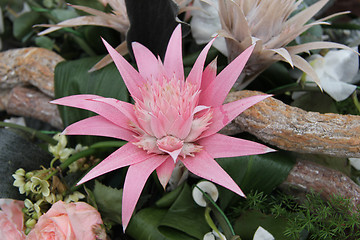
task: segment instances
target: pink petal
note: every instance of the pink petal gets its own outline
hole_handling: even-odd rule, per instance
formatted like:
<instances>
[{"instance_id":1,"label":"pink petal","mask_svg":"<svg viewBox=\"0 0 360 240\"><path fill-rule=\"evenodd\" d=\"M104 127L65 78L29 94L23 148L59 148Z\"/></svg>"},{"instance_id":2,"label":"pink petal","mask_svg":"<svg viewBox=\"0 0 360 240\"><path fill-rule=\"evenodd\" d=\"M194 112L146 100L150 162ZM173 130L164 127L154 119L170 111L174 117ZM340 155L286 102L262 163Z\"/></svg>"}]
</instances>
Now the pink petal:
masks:
<instances>
[{"instance_id":1,"label":"pink petal","mask_svg":"<svg viewBox=\"0 0 360 240\"><path fill-rule=\"evenodd\" d=\"M229 123L236 117L240 114L245 110L259 102L273 95L255 95L257 96L253 96L238 100L238 101L231 102L221 106L213 109L213 113L212 124L210 124L209 128L203 132L203 133L199 138L203 138L211 135L219 131L220 130Z\"/></svg>"},{"instance_id":2,"label":"pink petal","mask_svg":"<svg viewBox=\"0 0 360 240\"><path fill-rule=\"evenodd\" d=\"M165 161L164 163L163 163L156 169L158 177L159 180L164 189L165 189L169 181L175 166L175 164L171 157L168 157Z\"/></svg>"},{"instance_id":3,"label":"pink petal","mask_svg":"<svg viewBox=\"0 0 360 240\"><path fill-rule=\"evenodd\" d=\"M138 163L143 161L155 155L149 154L144 151L133 144L132 142L129 142L114 152L87 173L77 184L78 185L82 184L92 179L109 172L129 165Z\"/></svg>"},{"instance_id":4,"label":"pink petal","mask_svg":"<svg viewBox=\"0 0 360 240\"><path fill-rule=\"evenodd\" d=\"M124 232L129 222L141 193L142 190L150 174L164 162L169 156L163 155L154 155L147 160L136 164L132 164L129 168L126 176L123 190L122 209L122 223Z\"/></svg>"},{"instance_id":5,"label":"pink petal","mask_svg":"<svg viewBox=\"0 0 360 240\"><path fill-rule=\"evenodd\" d=\"M252 141L232 137L220 134L215 134L208 137L200 139L197 143L202 146L203 146L205 151L207 152L214 158L233 157L260 154L276 151L262 144L257 143Z\"/></svg>"},{"instance_id":6,"label":"pink petal","mask_svg":"<svg viewBox=\"0 0 360 240\"><path fill-rule=\"evenodd\" d=\"M118 69L131 95L141 100L142 100L142 96L140 91L140 87L145 83L145 81L141 75L113 48L103 39L104 44Z\"/></svg>"},{"instance_id":7,"label":"pink petal","mask_svg":"<svg viewBox=\"0 0 360 240\"><path fill-rule=\"evenodd\" d=\"M74 95L65 97L51 101L50 103L67 106L79 108L91 111L96 113L100 115L121 127L129 129L130 128L129 123L129 118L124 115L123 113L113 106L106 103L100 101L103 97L96 95L83 94L81 95ZM92 101L93 99L97 99L97 101ZM129 103L124 103L127 104Z\"/></svg>"},{"instance_id":8,"label":"pink petal","mask_svg":"<svg viewBox=\"0 0 360 240\"><path fill-rule=\"evenodd\" d=\"M102 98L104 97L100 98L92 99L93 101L102 102L112 106L119 110L121 113L125 115L128 119L134 123L137 123L136 118L134 110L134 105L127 102L125 102L112 98Z\"/></svg>"},{"instance_id":9,"label":"pink petal","mask_svg":"<svg viewBox=\"0 0 360 240\"><path fill-rule=\"evenodd\" d=\"M198 86L199 89L201 85L202 76L205 62L207 54L211 46L215 39L215 38L209 42L201 52L193 66L193 67L189 74L187 78L187 82L188 81L196 86Z\"/></svg>"},{"instance_id":10,"label":"pink petal","mask_svg":"<svg viewBox=\"0 0 360 240\"><path fill-rule=\"evenodd\" d=\"M182 60L182 38L181 25L179 24L175 29L169 41L166 52L164 60L164 65L166 70L170 76L171 78L174 74L176 76L175 77L181 81L184 81L183 58Z\"/></svg>"},{"instance_id":11,"label":"pink petal","mask_svg":"<svg viewBox=\"0 0 360 240\"><path fill-rule=\"evenodd\" d=\"M223 69L212 83L210 83L208 88L200 94L199 104L203 105L216 107L222 105L228 93L238 78L252 52L254 48L254 44L248 48L235 59L224 69Z\"/></svg>"},{"instance_id":12,"label":"pink petal","mask_svg":"<svg viewBox=\"0 0 360 240\"><path fill-rule=\"evenodd\" d=\"M241 196L246 197L243 193L240 188L234 181L208 153L204 150L203 150L195 155L195 157L187 157L184 159L182 161L186 168L191 172L205 179L209 180L222 186L236 193Z\"/></svg>"},{"instance_id":13,"label":"pink petal","mask_svg":"<svg viewBox=\"0 0 360 240\"><path fill-rule=\"evenodd\" d=\"M160 70L159 63L157 59L151 51L141 44L137 42L133 42L132 45L133 50L137 65L140 73L146 81L150 81L157 80L159 77Z\"/></svg>"},{"instance_id":14,"label":"pink petal","mask_svg":"<svg viewBox=\"0 0 360 240\"><path fill-rule=\"evenodd\" d=\"M89 117L89 118L81 120L70 125L64 130L63 134L70 135L89 135L98 136L111 137L125 140L130 141L134 139L134 132L124 128L118 126L103 117L98 115L98 116Z\"/></svg>"},{"instance_id":15,"label":"pink petal","mask_svg":"<svg viewBox=\"0 0 360 240\"><path fill-rule=\"evenodd\" d=\"M208 88L209 85L215 80L217 71L217 58L215 58L205 69L202 76L201 88L202 90L203 91Z\"/></svg>"},{"instance_id":16,"label":"pink petal","mask_svg":"<svg viewBox=\"0 0 360 240\"><path fill-rule=\"evenodd\" d=\"M159 118L153 115L151 115L150 118L150 124L153 135L158 139L163 137L167 135L167 134L162 123L159 119Z\"/></svg>"}]
</instances>

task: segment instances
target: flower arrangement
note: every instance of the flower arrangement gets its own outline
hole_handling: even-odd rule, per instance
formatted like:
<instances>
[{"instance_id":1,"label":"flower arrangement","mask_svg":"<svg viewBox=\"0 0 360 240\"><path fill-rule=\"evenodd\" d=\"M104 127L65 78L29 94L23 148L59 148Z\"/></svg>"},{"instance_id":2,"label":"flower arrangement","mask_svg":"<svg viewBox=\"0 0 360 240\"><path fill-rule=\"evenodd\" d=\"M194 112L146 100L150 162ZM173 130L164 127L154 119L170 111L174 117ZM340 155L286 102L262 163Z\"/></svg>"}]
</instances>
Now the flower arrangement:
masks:
<instances>
[{"instance_id":1,"label":"flower arrangement","mask_svg":"<svg viewBox=\"0 0 360 240\"><path fill-rule=\"evenodd\" d=\"M325 132L331 131L331 125L341 122L338 114L320 115L321 119L308 129L298 127L299 111L279 101L307 109L306 102L311 101L309 110L325 112L332 106L337 112L360 114L360 105L357 98L359 65L356 40L360 27L355 20L338 32L339 25L330 26L333 18L344 16L350 12L321 12L330 4L328 0L310 1L285 0L267 1L225 0L159 0L155 1L93 0L87 2L72 0L67 3L61 0L27 0L22 3L5 3L3 20L11 22L16 43L35 44L60 54L65 60L57 64L51 76L53 91L44 105L55 110L47 116L56 117L60 112L62 128L52 126L32 127L16 124L10 119L0 124L0 152L0 160L5 166L0 175L0 239L134 239L207 240L246 239L261 240L284 239L336 239L356 237L360 225L356 194L360 191L356 161L360 157L351 141L344 141L340 132L332 134L346 147L339 155L319 157L306 149L294 153L288 146L296 145L300 150L306 133L315 131L325 117L334 116ZM333 172L316 167L303 167L303 152L309 160L338 168L353 179L340 175L343 182L351 184L352 193L341 191L342 184L331 178ZM283 114L276 117L289 121L293 129L279 128L283 133L271 133L272 124L262 125L264 119L274 120L273 113ZM31 91L42 91L40 85L29 87L36 80L25 80L20 87ZM4 87L12 86L10 80L0 80L0 100L16 91L1 95ZM331 144L326 133L313 140ZM263 92L253 92L247 97L240 97L244 88ZM321 179L313 183L311 170L317 171ZM304 187L304 194L291 190L295 187ZM324 102L318 111L314 98ZM4 46L15 40L3 37ZM350 116L348 123L357 122L356 116ZM273 136L281 134L281 140L272 141ZM321 209L327 216L322 218L316 209ZM313 121L310 113L306 117L303 121ZM14 98L8 98L6 107L12 103ZM329 182L327 187L315 185Z\"/></svg>"}]
</instances>

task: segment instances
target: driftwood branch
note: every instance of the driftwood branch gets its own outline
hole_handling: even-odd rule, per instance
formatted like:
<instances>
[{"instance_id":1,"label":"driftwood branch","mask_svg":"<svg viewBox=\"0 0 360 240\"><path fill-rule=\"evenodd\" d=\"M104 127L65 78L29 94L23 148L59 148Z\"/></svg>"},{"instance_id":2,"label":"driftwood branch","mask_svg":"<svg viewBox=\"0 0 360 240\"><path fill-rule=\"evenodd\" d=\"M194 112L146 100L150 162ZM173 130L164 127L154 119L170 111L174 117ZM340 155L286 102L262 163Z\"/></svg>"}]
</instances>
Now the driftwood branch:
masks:
<instances>
[{"instance_id":1,"label":"driftwood branch","mask_svg":"<svg viewBox=\"0 0 360 240\"><path fill-rule=\"evenodd\" d=\"M360 157L360 116L334 114L330 113L326 114L322 114L315 112L309 112L287 105L280 101L270 97L245 111L241 114L221 132L228 134L233 134L245 131L251 133L264 142L282 149L302 153L309 153L324 154L341 157ZM227 98L228 102L263 93L252 91L240 91L230 93Z\"/></svg>"},{"instance_id":2,"label":"driftwood branch","mask_svg":"<svg viewBox=\"0 0 360 240\"><path fill-rule=\"evenodd\" d=\"M360 205L360 187L347 176L339 171L333 170L312 162L301 160L299 160L289 174L285 182L280 185L280 188L291 195L295 195L304 200L305 195L313 191L320 194L324 199L330 199L334 195L339 195L350 199L354 207L358 208Z\"/></svg>"}]
</instances>

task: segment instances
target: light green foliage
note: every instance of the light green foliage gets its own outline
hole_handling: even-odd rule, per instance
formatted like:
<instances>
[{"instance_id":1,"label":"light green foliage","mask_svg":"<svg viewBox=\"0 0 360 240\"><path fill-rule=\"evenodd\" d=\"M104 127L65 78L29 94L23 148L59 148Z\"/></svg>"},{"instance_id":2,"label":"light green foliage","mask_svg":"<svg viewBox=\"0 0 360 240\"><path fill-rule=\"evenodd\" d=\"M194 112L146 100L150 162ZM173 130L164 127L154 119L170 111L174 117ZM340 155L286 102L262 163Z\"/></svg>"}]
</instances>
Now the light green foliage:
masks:
<instances>
[{"instance_id":1,"label":"light green foliage","mask_svg":"<svg viewBox=\"0 0 360 240\"><path fill-rule=\"evenodd\" d=\"M247 199L240 201L237 207L233 209L231 216L234 220L246 215L249 222L250 217L258 216L254 221L258 224L270 224L263 220L267 218L278 224L281 219L285 224L282 228L278 228L272 231L271 224L266 229L274 235L281 234L282 236L275 239L329 240L327 239L360 239L360 234L359 230L360 224L360 212L353 207L351 200L340 196L333 196L327 201L321 198L320 194L311 193L306 195L304 199L298 199L292 196L279 192L270 195L266 195L260 192L254 192L247 195ZM282 232L275 232L282 229Z\"/></svg>"}]
</instances>

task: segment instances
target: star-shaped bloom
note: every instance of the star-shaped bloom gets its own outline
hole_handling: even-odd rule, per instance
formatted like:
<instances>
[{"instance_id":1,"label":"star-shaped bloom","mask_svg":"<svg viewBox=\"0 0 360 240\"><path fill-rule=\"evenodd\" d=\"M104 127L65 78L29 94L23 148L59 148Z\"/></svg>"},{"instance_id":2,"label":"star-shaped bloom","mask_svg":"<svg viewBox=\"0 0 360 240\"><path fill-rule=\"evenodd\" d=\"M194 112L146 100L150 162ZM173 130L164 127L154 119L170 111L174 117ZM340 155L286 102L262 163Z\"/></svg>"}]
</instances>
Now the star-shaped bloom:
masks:
<instances>
[{"instance_id":1,"label":"star-shaped bloom","mask_svg":"<svg viewBox=\"0 0 360 240\"><path fill-rule=\"evenodd\" d=\"M213 158L230 157L267 153L273 150L261 144L237 138L227 136L216 133L246 109L269 96L265 95L254 96L222 105L227 95L243 68L252 51L253 47L247 49L221 72L216 77L216 64L215 60L204 69L204 64L207 53L213 41L207 44L197 59L185 81L182 57L182 49L181 28L179 25L174 31L169 41L165 57L163 62L152 54L150 50L135 41L132 46L139 71L137 71L104 40L104 43L115 63L130 93L135 101L135 105L115 99L92 95L76 95L54 100L52 103L89 110L99 114L70 125L63 132L69 135L92 135L112 137L129 141L127 144L117 150L92 169L78 184L81 184L103 174L129 165L123 189L122 214L122 222L125 229L130 219L142 190L150 174L155 170L161 184L165 188L177 162L181 161L188 170L194 174L225 187L242 196L245 196L239 187Z\"/></svg>"},{"instance_id":2,"label":"star-shaped bloom","mask_svg":"<svg viewBox=\"0 0 360 240\"><path fill-rule=\"evenodd\" d=\"M190 24L193 26L199 25L194 21L200 21L202 28L193 28L193 37L202 36L205 40L206 36L210 36L216 32L216 27L218 27L217 32L226 38L226 43L230 62L251 45L256 44L253 52L242 74L237 83L237 88L242 89L258 76L262 72L275 62L280 61L284 61L306 73L313 78L316 83L320 86L320 80L316 73L308 63L308 62L298 54L316 49L333 48L351 49L344 45L331 42L320 41L305 43L293 46L288 45L304 32L313 26L317 25L328 24L326 21L331 18L349 12L341 12L310 22L311 18L324 7L329 0L321 0L302 10L295 13L298 9L302 1L294 0L212 0L202 4L211 3L206 9L200 9L207 12L207 18L200 17L198 12ZM223 52L223 45L219 50ZM221 21L221 27L218 25ZM218 9L218 13L214 10Z\"/></svg>"}]
</instances>

